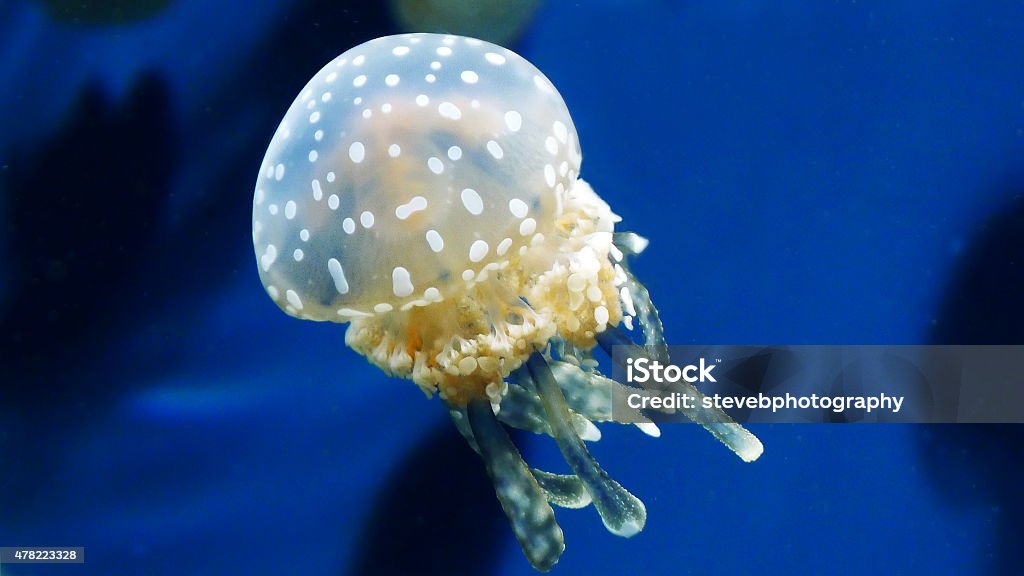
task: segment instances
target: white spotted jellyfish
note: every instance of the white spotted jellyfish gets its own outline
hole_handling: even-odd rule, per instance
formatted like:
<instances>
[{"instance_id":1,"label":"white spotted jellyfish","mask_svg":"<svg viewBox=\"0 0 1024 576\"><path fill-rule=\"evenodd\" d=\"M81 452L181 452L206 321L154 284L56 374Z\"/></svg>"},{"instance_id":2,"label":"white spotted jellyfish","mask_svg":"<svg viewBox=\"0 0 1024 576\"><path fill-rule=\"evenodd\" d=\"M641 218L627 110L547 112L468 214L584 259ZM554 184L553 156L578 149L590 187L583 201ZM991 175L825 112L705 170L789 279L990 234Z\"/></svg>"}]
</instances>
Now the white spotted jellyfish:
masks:
<instances>
[{"instance_id":1,"label":"white spotted jellyfish","mask_svg":"<svg viewBox=\"0 0 1024 576\"><path fill-rule=\"evenodd\" d=\"M312 78L287 111L268 148L257 181L253 206L253 239L260 277L267 293L287 313L301 319L347 323L346 344L388 374L414 381L428 396L440 395L460 431L482 459L519 543L533 567L546 572L557 562L566 545L550 505L580 508L593 503L608 531L627 538L642 530L647 518L644 504L607 475L583 444L601 438L594 421L611 421L611 394L625 385L600 374L593 350L625 346L626 356L668 359L661 323L647 292L628 269L625 257L639 254L648 242L635 234L614 230L620 219L579 175L582 158L577 133L565 103L548 78L522 57L504 48L472 38L432 34L407 34L373 39L338 56ZM553 436L572 473L557 474L528 467L503 426ZM754 436L720 412L696 409L686 413L748 462L758 458L763 446ZM638 427L657 437L656 425L640 416Z\"/></svg>"}]
</instances>

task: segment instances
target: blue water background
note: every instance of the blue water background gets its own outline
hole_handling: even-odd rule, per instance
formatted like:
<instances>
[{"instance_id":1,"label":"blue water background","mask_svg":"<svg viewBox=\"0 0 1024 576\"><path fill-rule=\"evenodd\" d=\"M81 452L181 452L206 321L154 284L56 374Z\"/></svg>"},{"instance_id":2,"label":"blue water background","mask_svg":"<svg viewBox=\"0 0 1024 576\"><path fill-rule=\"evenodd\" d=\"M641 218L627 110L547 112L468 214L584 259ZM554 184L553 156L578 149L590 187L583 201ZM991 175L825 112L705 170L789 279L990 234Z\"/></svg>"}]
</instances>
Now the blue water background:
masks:
<instances>
[{"instance_id":1,"label":"blue water background","mask_svg":"<svg viewBox=\"0 0 1024 576\"><path fill-rule=\"evenodd\" d=\"M72 359L46 373L47 394L17 396L12 402L76 405L73 419L0 420L5 455L18 443L47 464L29 475L21 458L0 462L0 545L85 545L88 564L58 572L4 567L4 574L347 574L361 552L360 543L389 477L431 431L446 425L444 411L408 383L390 380L344 347L342 327L293 320L274 307L260 288L246 226L262 151L295 93L328 58L389 29L345 15L341 2L206 2L183 0L155 19L124 27L90 28L53 25L31 2L14 0L0 6L0 163L5 170L61 130L83 85L95 81L114 106L128 97L142 71L156 73L168 91L176 161L156 225L165 247L181 241L190 251L137 263L142 275L110 289L134 303L126 315L110 300L108 319L59 358ZM920 343L932 341L943 302L965 255L989 222L1024 191L1024 4L1017 2L688 2L605 0L589 4L548 1L516 49L546 73L565 97L579 130L584 157L582 176L650 246L633 267L658 304L672 343ZM626 427L608 426L593 451L607 470L648 504L646 531L627 541L607 534L593 510L557 511L568 545L556 574L865 573L981 574L1005 571L1008 505L990 477L995 468L972 457L974 435L944 449L947 437L921 426L755 426L767 449L761 461L744 465L697 426L668 426L657 440ZM179 238L181 223L211 202L235 207L242 216L212 230L209 242ZM485 564L489 574L532 574L508 531L500 531ZM560 460L550 443L528 438L526 452L533 462L553 469ZM422 539L478 545L479 536L424 525ZM0 267L0 306L9 306L18 280L9 267ZM459 507L460 477L438 499ZM205 254L216 254L222 269L210 270ZM20 248L8 242L0 251L7 260Z\"/></svg>"}]
</instances>

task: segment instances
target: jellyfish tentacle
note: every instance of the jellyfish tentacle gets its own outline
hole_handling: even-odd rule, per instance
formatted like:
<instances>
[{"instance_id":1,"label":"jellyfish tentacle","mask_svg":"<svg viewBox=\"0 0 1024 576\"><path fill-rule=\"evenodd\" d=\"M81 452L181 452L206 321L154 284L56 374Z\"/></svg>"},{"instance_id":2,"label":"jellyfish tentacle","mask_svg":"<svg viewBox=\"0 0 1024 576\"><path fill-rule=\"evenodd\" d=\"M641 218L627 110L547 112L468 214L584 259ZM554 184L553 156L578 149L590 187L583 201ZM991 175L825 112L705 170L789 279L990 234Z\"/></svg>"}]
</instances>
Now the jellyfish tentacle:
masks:
<instances>
[{"instance_id":1,"label":"jellyfish tentacle","mask_svg":"<svg viewBox=\"0 0 1024 576\"><path fill-rule=\"evenodd\" d=\"M624 276L621 286L624 292L623 296L625 308L634 310L644 336L644 345L655 348L658 360L665 363L669 360L663 325L656 307L653 302L647 289L623 263L622 268ZM613 245L626 255L633 256L640 254L648 244L648 240L632 232L621 232L613 234Z\"/></svg>"},{"instance_id":2,"label":"jellyfish tentacle","mask_svg":"<svg viewBox=\"0 0 1024 576\"><path fill-rule=\"evenodd\" d=\"M574 474L565 475L552 473L537 469L530 469L540 486L545 493L549 503L564 508L584 508L592 504L592 498L581 480Z\"/></svg>"},{"instance_id":3,"label":"jellyfish tentacle","mask_svg":"<svg viewBox=\"0 0 1024 576\"><path fill-rule=\"evenodd\" d=\"M613 397L613 390L614 382L604 378L593 372L588 372L573 363L554 360L549 360L549 366L564 395L567 404L571 410L581 414L591 420L602 421L609 421L612 416L611 404Z\"/></svg>"},{"instance_id":4,"label":"jellyfish tentacle","mask_svg":"<svg viewBox=\"0 0 1024 576\"><path fill-rule=\"evenodd\" d=\"M543 490L504 429L495 416L489 402L485 399L476 399L469 402L466 408L470 429L495 489L497 497L527 558L536 569L543 572L550 570L558 560L565 547L562 530L557 523L552 509Z\"/></svg>"},{"instance_id":5,"label":"jellyfish tentacle","mask_svg":"<svg viewBox=\"0 0 1024 576\"><path fill-rule=\"evenodd\" d=\"M623 369L627 367L625 360L630 357L635 358L641 357L635 354L641 354L645 357L650 357L642 347L634 342L632 338L622 330L617 327L610 327L608 330L596 335L595 339L604 352ZM622 346L628 348L628 353L619 359L613 354L614 346Z\"/></svg>"},{"instance_id":6,"label":"jellyfish tentacle","mask_svg":"<svg viewBox=\"0 0 1024 576\"><path fill-rule=\"evenodd\" d=\"M497 415L498 419L506 425L538 434L550 434L550 430L544 418L544 414L539 399L532 392L510 381L506 394L502 400Z\"/></svg>"},{"instance_id":7,"label":"jellyfish tentacle","mask_svg":"<svg viewBox=\"0 0 1024 576\"><path fill-rule=\"evenodd\" d=\"M701 425L746 462L755 461L763 452L763 445L759 439L720 409L712 407L705 408L703 401L704 395L693 385L682 380L672 385L682 392L696 399L693 408L678 408L688 419ZM647 348L637 345L620 328L614 327L599 335L597 339L600 346L614 359L613 346L626 346L626 353L616 359L624 366L626 358L641 358L654 359Z\"/></svg>"},{"instance_id":8,"label":"jellyfish tentacle","mask_svg":"<svg viewBox=\"0 0 1024 576\"><path fill-rule=\"evenodd\" d=\"M624 414L632 414L635 420L647 420L640 411L621 403L613 408L613 403L618 398L625 398L630 387L595 371L586 371L571 363L556 361L549 361L549 366L564 395L567 404L572 411L581 415L589 420L599 422L612 421L613 413Z\"/></svg>"},{"instance_id":9,"label":"jellyfish tentacle","mask_svg":"<svg viewBox=\"0 0 1024 576\"><path fill-rule=\"evenodd\" d=\"M658 356L658 360L662 362L668 362L669 356L667 344L665 339L663 325L657 309L651 300L649 292L646 288L628 269L624 268L626 279L623 285L628 291L627 296L631 298L633 306L636 312L637 319L644 336L644 344L654 349Z\"/></svg>"},{"instance_id":10,"label":"jellyfish tentacle","mask_svg":"<svg viewBox=\"0 0 1024 576\"><path fill-rule=\"evenodd\" d=\"M634 256L640 254L645 250L649 243L647 239L633 232L617 232L613 234L613 244L626 255Z\"/></svg>"},{"instance_id":11,"label":"jellyfish tentacle","mask_svg":"<svg viewBox=\"0 0 1024 576\"><path fill-rule=\"evenodd\" d=\"M472 450L479 455L481 452L478 444L473 434L468 418L468 414L465 408L448 404L449 413L453 423L458 431L468 443Z\"/></svg>"},{"instance_id":12,"label":"jellyfish tentacle","mask_svg":"<svg viewBox=\"0 0 1024 576\"><path fill-rule=\"evenodd\" d=\"M614 480L602 469L570 426L568 417L569 411L560 388L545 359L540 354L534 354L527 361L529 375L544 404L555 438L563 457L589 492L606 528L614 534L625 537L634 535L643 529L646 519L646 510L643 503Z\"/></svg>"},{"instance_id":13,"label":"jellyfish tentacle","mask_svg":"<svg viewBox=\"0 0 1024 576\"><path fill-rule=\"evenodd\" d=\"M549 503L564 508L583 508L589 505L592 500L579 478L573 474L564 475L548 472L530 467L530 471L543 491ZM473 451L480 455L480 449L471 429L465 408L452 407L450 413L456 428L466 440Z\"/></svg>"},{"instance_id":14,"label":"jellyfish tentacle","mask_svg":"<svg viewBox=\"0 0 1024 576\"><path fill-rule=\"evenodd\" d=\"M637 314L638 321L643 331L646 345L652 346L664 360L668 362L669 356L662 322L657 309L651 300L649 292L643 284L638 281L632 273L627 270L627 280L625 285L629 288Z\"/></svg>"},{"instance_id":15,"label":"jellyfish tentacle","mask_svg":"<svg viewBox=\"0 0 1024 576\"><path fill-rule=\"evenodd\" d=\"M508 390L500 405L497 415L498 419L506 425L537 434L544 434L553 437L541 399L534 393L519 385L514 382L514 376L509 376L512 381L508 383ZM600 430L585 416L570 410L570 421L577 434L586 441L598 441L601 437Z\"/></svg>"},{"instance_id":16,"label":"jellyfish tentacle","mask_svg":"<svg viewBox=\"0 0 1024 576\"><path fill-rule=\"evenodd\" d=\"M567 402L572 409L592 421L604 422L613 420L613 414L631 415L630 421L644 433L653 437L660 437L660 430L656 424L648 419L643 412L628 405L624 400L628 395L631 387L607 377L596 371L585 371L576 366L563 364L551 365L553 371L565 394Z\"/></svg>"},{"instance_id":17,"label":"jellyfish tentacle","mask_svg":"<svg viewBox=\"0 0 1024 576\"><path fill-rule=\"evenodd\" d=\"M561 362L566 362L583 369L593 369L599 364L594 358L592 352L593 348L584 348L561 338L557 338L552 341L553 348Z\"/></svg>"}]
</instances>

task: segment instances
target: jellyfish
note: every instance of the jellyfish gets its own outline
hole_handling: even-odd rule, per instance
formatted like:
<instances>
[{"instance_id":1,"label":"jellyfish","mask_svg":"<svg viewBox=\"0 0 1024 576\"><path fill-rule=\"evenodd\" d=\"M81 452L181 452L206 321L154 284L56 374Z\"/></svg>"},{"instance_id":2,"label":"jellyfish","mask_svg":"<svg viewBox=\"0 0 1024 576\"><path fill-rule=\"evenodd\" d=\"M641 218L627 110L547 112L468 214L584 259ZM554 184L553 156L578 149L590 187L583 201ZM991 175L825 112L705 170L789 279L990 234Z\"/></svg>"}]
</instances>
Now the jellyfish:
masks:
<instances>
[{"instance_id":1,"label":"jellyfish","mask_svg":"<svg viewBox=\"0 0 1024 576\"><path fill-rule=\"evenodd\" d=\"M627 259L644 251L646 239L615 228L621 220L579 175L582 157L577 131L563 99L547 77L520 55L475 38L416 33L374 39L339 55L313 77L290 106L269 145L256 183L253 206L253 240L260 278L269 297L289 315L308 320L347 323L345 343L389 375L413 381L428 397L439 396L459 431L482 459L499 501L529 562L541 572L552 568L566 546L552 506L579 508L593 505L608 531L627 538L644 529L646 506L603 470L584 444L602 436L595 423L612 419L611 396L625 385L602 374L596 352L623 346L627 356L669 359L660 319L647 291L630 270ZM507 426L553 437L568 466L568 474L529 467L506 431ZM720 412L694 409L687 413L745 460L755 460L763 449L758 439ZM638 418L641 431L659 434L652 421Z\"/></svg>"}]
</instances>

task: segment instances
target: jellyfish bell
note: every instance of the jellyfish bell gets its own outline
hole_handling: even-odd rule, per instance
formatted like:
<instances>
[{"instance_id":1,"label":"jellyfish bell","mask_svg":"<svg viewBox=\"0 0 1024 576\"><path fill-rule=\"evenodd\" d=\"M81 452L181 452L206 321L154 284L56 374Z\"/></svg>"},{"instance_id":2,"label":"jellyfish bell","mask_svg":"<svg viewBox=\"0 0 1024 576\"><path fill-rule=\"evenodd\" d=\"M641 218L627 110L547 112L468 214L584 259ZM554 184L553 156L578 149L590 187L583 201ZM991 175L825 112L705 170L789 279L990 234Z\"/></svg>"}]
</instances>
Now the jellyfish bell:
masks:
<instances>
[{"instance_id":1,"label":"jellyfish bell","mask_svg":"<svg viewBox=\"0 0 1024 576\"><path fill-rule=\"evenodd\" d=\"M388 374L412 380L428 395L438 394L448 406L456 425L485 462L498 497L530 562L541 571L552 567L565 547L550 504L581 507L593 503L609 531L626 537L642 530L647 515L643 504L602 471L582 442L601 436L592 422L611 419L607 399L618 383L598 373L592 350L633 342L624 330L635 326L655 351L664 349L661 325L647 292L628 270L625 256L643 250L644 239L614 230L620 219L579 175L582 158L577 133L564 101L549 80L529 62L509 50L476 39L437 34L409 34L376 39L347 51L319 71L291 105L269 146L256 185L253 208L253 239L260 277L269 296L287 313L302 319L348 323L346 343ZM554 436L573 474L559 475L528 468L501 424ZM760 443L735 423L694 415L746 460L760 455ZM638 357L648 353L634 344L631 354Z\"/></svg>"},{"instance_id":2,"label":"jellyfish bell","mask_svg":"<svg viewBox=\"0 0 1024 576\"><path fill-rule=\"evenodd\" d=\"M257 190L254 218L262 279L273 299L289 313L304 319L352 322L347 342L389 373L414 379L422 388L459 402L479 394L490 383L499 381L557 333L592 347L594 334L621 317L610 252L614 214L577 176L581 157L575 128L566 106L547 78L526 61L499 46L450 37L411 35L371 41L330 63L312 80L289 110L270 146Z\"/></svg>"}]
</instances>

